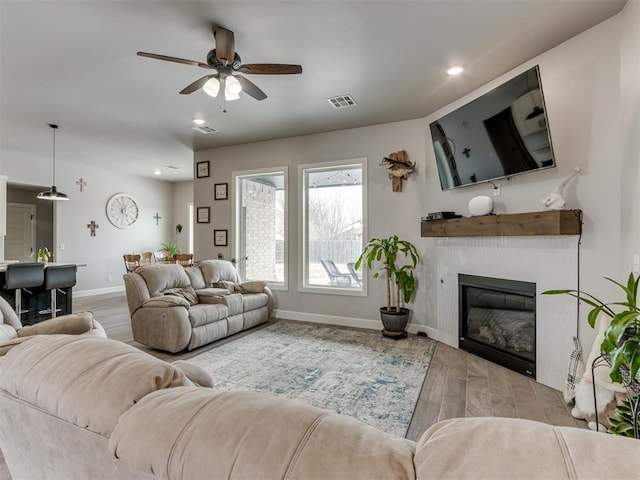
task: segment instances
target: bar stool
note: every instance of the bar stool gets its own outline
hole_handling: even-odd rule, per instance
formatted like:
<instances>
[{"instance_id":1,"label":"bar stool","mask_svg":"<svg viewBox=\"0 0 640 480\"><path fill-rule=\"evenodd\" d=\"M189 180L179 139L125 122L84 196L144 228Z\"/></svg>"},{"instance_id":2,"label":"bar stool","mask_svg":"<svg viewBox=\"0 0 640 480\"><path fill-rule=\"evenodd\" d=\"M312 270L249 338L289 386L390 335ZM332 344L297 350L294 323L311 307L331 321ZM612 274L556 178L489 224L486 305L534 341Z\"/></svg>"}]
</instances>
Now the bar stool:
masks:
<instances>
[{"instance_id":1,"label":"bar stool","mask_svg":"<svg viewBox=\"0 0 640 480\"><path fill-rule=\"evenodd\" d=\"M67 292L61 289L76 286L76 279L77 265L60 265L58 266L48 266L44 272L44 281L45 289L51 291L51 318L56 318L57 312L61 310L57 308L57 293L59 292L66 296Z\"/></svg>"},{"instance_id":2,"label":"bar stool","mask_svg":"<svg viewBox=\"0 0 640 480\"><path fill-rule=\"evenodd\" d=\"M15 310L19 318L29 310L22 310L22 294L23 290L28 294L34 294L28 288L38 287L42 286L44 279L44 263L12 263L7 265L5 276L5 289L15 289Z\"/></svg>"}]
</instances>

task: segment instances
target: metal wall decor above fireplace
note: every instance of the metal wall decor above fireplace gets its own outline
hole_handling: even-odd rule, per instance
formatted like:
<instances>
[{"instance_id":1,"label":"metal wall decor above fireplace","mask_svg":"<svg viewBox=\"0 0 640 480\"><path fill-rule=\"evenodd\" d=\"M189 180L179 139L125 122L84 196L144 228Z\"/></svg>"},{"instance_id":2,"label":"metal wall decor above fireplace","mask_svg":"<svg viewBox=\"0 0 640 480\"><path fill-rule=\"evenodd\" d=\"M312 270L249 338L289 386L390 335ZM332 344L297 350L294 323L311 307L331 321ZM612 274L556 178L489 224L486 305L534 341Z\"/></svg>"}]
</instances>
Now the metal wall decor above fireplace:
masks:
<instances>
[{"instance_id":1,"label":"metal wall decor above fireplace","mask_svg":"<svg viewBox=\"0 0 640 480\"><path fill-rule=\"evenodd\" d=\"M536 379L536 283L461 274L458 274L459 294L459 348Z\"/></svg>"}]
</instances>

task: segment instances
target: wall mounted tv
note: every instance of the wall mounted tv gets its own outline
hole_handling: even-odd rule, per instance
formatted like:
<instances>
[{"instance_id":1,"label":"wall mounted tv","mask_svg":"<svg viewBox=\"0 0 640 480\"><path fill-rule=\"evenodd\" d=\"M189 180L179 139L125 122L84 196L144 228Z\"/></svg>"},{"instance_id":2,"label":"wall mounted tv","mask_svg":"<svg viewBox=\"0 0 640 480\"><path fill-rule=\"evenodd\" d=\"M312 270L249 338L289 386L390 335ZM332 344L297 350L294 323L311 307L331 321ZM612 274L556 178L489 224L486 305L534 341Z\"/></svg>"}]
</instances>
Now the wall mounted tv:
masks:
<instances>
[{"instance_id":1,"label":"wall mounted tv","mask_svg":"<svg viewBox=\"0 0 640 480\"><path fill-rule=\"evenodd\" d=\"M555 165L538 65L537 65L467 104L447 114L430 124L430 128L440 181L443 190L449 189L549 168Z\"/></svg>"}]
</instances>

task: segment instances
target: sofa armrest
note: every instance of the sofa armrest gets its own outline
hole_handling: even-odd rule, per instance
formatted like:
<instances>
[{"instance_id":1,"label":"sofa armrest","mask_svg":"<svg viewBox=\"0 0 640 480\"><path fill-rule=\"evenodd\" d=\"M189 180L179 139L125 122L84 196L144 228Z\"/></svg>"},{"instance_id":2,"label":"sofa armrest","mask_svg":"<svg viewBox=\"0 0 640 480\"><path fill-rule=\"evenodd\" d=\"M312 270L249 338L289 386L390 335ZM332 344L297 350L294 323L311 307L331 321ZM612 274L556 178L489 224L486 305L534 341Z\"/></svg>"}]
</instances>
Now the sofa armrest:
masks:
<instances>
[{"instance_id":1,"label":"sofa armrest","mask_svg":"<svg viewBox=\"0 0 640 480\"><path fill-rule=\"evenodd\" d=\"M166 295L164 296L153 297L143 302L142 303L140 308L156 307L157 308L182 307L188 309L190 308L190 304L185 298L172 295Z\"/></svg>"},{"instance_id":2,"label":"sofa armrest","mask_svg":"<svg viewBox=\"0 0 640 480\"><path fill-rule=\"evenodd\" d=\"M18 330L18 336L23 337L37 335L66 334L75 335L80 335L93 329L95 322L92 312L85 312L77 313L61 316L40 322L33 325L26 326Z\"/></svg>"},{"instance_id":3,"label":"sofa armrest","mask_svg":"<svg viewBox=\"0 0 640 480\"><path fill-rule=\"evenodd\" d=\"M180 369L191 382L198 386L213 388L213 379L207 371L197 365L188 362L183 360L178 360L171 363L176 367Z\"/></svg>"}]
</instances>

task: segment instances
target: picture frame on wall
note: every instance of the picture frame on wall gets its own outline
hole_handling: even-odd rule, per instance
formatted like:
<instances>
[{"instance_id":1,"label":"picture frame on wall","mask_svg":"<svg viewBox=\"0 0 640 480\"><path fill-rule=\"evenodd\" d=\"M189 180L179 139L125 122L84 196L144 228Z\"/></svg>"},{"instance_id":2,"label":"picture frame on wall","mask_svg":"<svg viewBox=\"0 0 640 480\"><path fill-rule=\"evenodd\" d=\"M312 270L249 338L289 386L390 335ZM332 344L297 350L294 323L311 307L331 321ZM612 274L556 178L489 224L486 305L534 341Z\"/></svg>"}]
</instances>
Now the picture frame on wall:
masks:
<instances>
[{"instance_id":1,"label":"picture frame on wall","mask_svg":"<svg viewBox=\"0 0 640 480\"><path fill-rule=\"evenodd\" d=\"M210 207L197 207L196 212L196 219L197 223L210 223Z\"/></svg>"},{"instance_id":2,"label":"picture frame on wall","mask_svg":"<svg viewBox=\"0 0 640 480\"><path fill-rule=\"evenodd\" d=\"M218 183L214 185L214 199L217 200L224 200L228 199L228 183Z\"/></svg>"},{"instance_id":3,"label":"picture frame on wall","mask_svg":"<svg viewBox=\"0 0 640 480\"><path fill-rule=\"evenodd\" d=\"M228 230L224 229L226 230L214 230L214 246L227 246L228 244Z\"/></svg>"},{"instance_id":4,"label":"picture frame on wall","mask_svg":"<svg viewBox=\"0 0 640 480\"><path fill-rule=\"evenodd\" d=\"M209 169L210 162L208 161L203 161L201 162L197 162L196 165L196 177L199 178L205 178L210 176L210 167Z\"/></svg>"}]
</instances>

